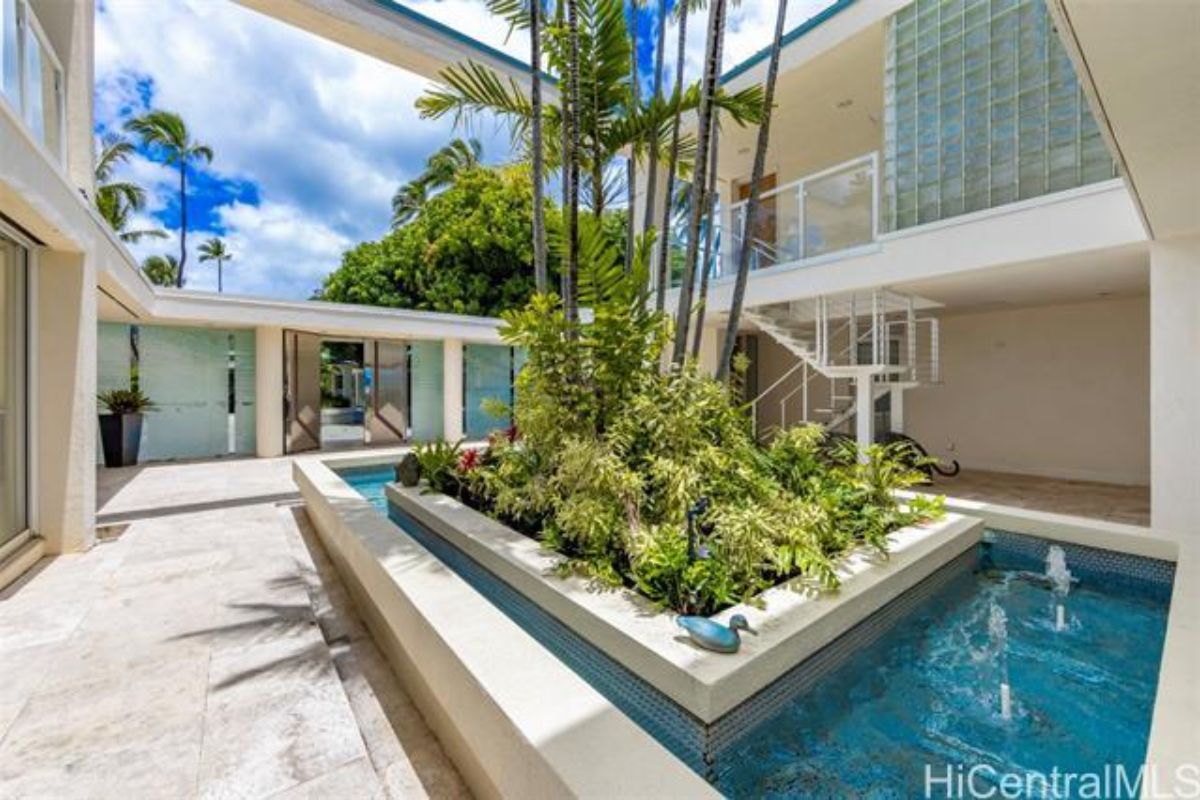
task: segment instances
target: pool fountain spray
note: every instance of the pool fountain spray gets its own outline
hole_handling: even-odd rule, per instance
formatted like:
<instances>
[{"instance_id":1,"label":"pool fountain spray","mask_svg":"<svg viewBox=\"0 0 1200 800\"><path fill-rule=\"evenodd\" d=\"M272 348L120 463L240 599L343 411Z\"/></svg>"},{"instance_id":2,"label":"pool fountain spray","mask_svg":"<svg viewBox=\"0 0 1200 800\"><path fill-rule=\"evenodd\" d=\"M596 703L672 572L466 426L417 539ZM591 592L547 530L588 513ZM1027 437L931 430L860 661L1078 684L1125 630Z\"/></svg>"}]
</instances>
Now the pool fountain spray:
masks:
<instances>
[{"instance_id":1,"label":"pool fountain spray","mask_svg":"<svg viewBox=\"0 0 1200 800\"><path fill-rule=\"evenodd\" d=\"M998 660L1000 667L1000 694L1001 716L1006 721L1012 719L1012 701L1007 664L1007 622L1006 615L1002 607L993 600L989 611L988 626L991 649L994 657Z\"/></svg>"},{"instance_id":2,"label":"pool fountain spray","mask_svg":"<svg viewBox=\"0 0 1200 800\"><path fill-rule=\"evenodd\" d=\"M1057 631L1062 631L1066 629L1066 598L1070 590L1072 576L1066 564L1066 557L1063 548L1057 545L1052 545L1049 549L1046 560L1046 577L1050 581L1055 598L1055 626Z\"/></svg>"}]
</instances>

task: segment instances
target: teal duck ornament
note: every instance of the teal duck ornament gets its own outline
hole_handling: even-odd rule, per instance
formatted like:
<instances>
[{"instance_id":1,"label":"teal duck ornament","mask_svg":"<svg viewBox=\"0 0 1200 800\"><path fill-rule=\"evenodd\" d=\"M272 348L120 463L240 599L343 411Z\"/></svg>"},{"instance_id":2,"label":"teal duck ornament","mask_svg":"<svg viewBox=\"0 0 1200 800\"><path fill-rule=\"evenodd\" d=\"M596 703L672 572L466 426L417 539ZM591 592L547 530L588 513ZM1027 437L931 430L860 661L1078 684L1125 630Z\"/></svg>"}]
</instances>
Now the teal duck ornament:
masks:
<instances>
[{"instance_id":1,"label":"teal duck ornament","mask_svg":"<svg viewBox=\"0 0 1200 800\"><path fill-rule=\"evenodd\" d=\"M730 619L728 626L708 618L699 616L681 616L677 618L677 624L686 631L693 642L705 649L723 653L737 653L741 642L738 631L743 630L754 633L743 614L734 614Z\"/></svg>"}]
</instances>

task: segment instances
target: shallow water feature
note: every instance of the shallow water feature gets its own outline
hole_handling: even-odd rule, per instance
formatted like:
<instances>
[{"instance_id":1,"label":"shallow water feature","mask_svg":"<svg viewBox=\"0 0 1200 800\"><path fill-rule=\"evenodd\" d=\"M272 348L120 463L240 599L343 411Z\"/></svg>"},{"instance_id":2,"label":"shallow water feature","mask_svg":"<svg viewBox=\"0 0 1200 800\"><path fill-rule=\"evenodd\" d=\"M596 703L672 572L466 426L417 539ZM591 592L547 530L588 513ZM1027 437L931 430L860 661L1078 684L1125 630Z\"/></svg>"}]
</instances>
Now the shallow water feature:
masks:
<instances>
[{"instance_id":1,"label":"shallow water feature","mask_svg":"<svg viewBox=\"0 0 1200 800\"><path fill-rule=\"evenodd\" d=\"M1026 779L1030 796L1079 796L1081 784L1057 792L1037 780L1041 773L1102 773L1121 764L1132 778L1145 755L1173 575L1170 564L1078 546L1062 547L1073 581L1063 629L1057 625L1054 585L1045 572L1050 542L1017 534L989 532L977 556L959 559L950 576L881 637L851 651L851 655L811 689L756 717L762 720L699 761L671 735L678 722L659 725L638 713L645 700L621 696L624 686L639 683L630 676L601 679L603 654L580 652L579 642L561 643L567 633L536 623L508 586L488 586L489 578L435 543L431 549L627 713L731 797L922 797L929 776L933 796L961 795L959 781L974 767L974 789L985 792L1009 773ZM390 467L341 471L342 477L387 515L383 486L391 477ZM1001 684L1008 683L1011 713L1003 714ZM426 537L392 511L392 516L421 541ZM1109 783L1103 796L1121 796L1121 786ZM1004 619L1004 636L997 637L998 619Z\"/></svg>"}]
</instances>

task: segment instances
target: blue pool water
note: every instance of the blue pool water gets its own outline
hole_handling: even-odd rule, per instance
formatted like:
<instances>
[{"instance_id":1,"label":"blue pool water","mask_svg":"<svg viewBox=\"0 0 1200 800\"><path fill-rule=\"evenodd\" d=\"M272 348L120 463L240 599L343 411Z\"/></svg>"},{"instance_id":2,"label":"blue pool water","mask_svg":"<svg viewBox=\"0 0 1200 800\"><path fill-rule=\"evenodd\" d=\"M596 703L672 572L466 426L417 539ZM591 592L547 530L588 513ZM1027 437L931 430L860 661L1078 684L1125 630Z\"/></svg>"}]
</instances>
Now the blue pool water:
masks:
<instances>
[{"instance_id":1,"label":"blue pool water","mask_svg":"<svg viewBox=\"0 0 1200 800\"><path fill-rule=\"evenodd\" d=\"M849 643L847 658L810 688L771 701L764 714L762 698L751 699L753 724L723 727L726 718L706 727L551 618L498 579L393 509L391 517L669 748L732 797L906 797L923 795L926 776L958 775L974 766L978 790L1007 773L1100 772L1108 765L1124 765L1131 773L1144 760L1173 574L1170 564L1068 545L1066 562L1078 580L1067 599L1067 629L1056 630L1053 596L1044 582L1029 576L1043 571L1047 542L1015 534L989 532L988 543L947 570L882 636ZM342 477L387 515L383 486L391 477L390 467L342 471ZM988 626L997 609L1003 612L1007 644L1002 657ZM1006 673L1013 704L1011 719L1001 717L999 686Z\"/></svg>"}]
</instances>

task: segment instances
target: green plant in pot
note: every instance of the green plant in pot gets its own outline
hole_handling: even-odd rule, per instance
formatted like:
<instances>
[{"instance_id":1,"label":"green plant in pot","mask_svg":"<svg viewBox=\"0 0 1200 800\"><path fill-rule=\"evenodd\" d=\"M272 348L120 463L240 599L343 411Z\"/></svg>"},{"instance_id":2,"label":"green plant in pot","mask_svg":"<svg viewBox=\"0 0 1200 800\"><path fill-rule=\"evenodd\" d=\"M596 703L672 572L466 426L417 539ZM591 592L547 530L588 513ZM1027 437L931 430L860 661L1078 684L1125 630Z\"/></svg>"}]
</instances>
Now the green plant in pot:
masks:
<instances>
[{"instance_id":1,"label":"green plant in pot","mask_svg":"<svg viewBox=\"0 0 1200 800\"><path fill-rule=\"evenodd\" d=\"M98 393L98 400L107 412L99 415L100 432L106 467L117 467L137 464L144 413L155 409L154 403L138 389L116 389Z\"/></svg>"}]
</instances>

